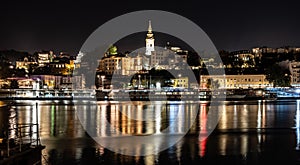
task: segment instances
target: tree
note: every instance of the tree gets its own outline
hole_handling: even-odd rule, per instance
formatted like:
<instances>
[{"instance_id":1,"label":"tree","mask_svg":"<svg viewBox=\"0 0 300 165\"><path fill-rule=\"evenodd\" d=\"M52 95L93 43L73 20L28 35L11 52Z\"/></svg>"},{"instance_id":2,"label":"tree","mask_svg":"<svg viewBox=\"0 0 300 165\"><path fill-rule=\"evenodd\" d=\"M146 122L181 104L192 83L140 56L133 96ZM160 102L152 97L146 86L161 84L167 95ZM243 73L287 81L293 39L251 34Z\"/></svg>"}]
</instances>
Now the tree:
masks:
<instances>
[{"instance_id":1,"label":"tree","mask_svg":"<svg viewBox=\"0 0 300 165\"><path fill-rule=\"evenodd\" d=\"M200 61L201 59L199 55L195 52L189 52L188 56L187 57L187 62L189 66L200 66Z\"/></svg>"},{"instance_id":2,"label":"tree","mask_svg":"<svg viewBox=\"0 0 300 165\"><path fill-rule=\"evenodd\" d=\"M10 87L12 89L18 89L19 88L18 81L16 80L11 80Z\"/></svg>"},{"instance_id":3,"label":"tree","mask_svg":"<svg viewBox=\"0 0 300 165\"><path fill-rule=\"evenodd\" d=\"M283 69L277 64L277 63L270 66L266 69L266 74L265 72L266 78L269 82L273 83L273 87L279 86L280 87L286 87L290 86L290 79L288 74L287 74L288 72Z\"/></svg>"},{"instance_id":4,"label":"tree","mask_svg":"<svg viewBox=\"0 0 300 165\"><path fill-rule=\"evenodd\" d=\"M0 78L6 78L11 76L12 74L12 69L9 68L9 63L1 62L0 63Z\"/></svg>"},{"instance_id":5,"label":"tree","mask_svg":"<svg viewBox=\"0 0 300 165\"><path fill-rule=\"evenodd\" d=\"M220 85L218 80L214 80L210 78L207 80L207 88L212 89L217 89L221 86Z\"/></svg>"},{"instance_id":6,"label":"tree","mask_svg":"<svg viewBox=\"0 0 300 165\"><path fill-rule=\"evenodd\" d=\"M117 47L113 45L111 45L108 50L109 55L117 55L118 54L117 51Z\"/></svg>"}]
</instances>

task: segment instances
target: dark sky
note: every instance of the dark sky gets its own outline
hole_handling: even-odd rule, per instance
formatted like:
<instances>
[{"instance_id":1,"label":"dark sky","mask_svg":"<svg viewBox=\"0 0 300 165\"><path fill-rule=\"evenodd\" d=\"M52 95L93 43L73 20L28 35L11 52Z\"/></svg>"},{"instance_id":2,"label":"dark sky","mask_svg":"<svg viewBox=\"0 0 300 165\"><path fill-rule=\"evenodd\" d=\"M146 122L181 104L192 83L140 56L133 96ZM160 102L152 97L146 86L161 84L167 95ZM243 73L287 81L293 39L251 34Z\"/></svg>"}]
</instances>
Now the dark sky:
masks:
<instances>
[{"instance_id":1,"label":"dark sky","mask_svg":"<svg viewBox=\"0 0 300 165\"><path fill-rule=\"evenodd\" d=\"M157 10L163 10L179 14L191 20L200 26L208 35L218 49L232 50L247 49L256 46L268 46L272 47L289 46L300 46L300 8L297 2L286 0L278 2L274 1L204 1L200 0L194 1L183 1L179 2L173 1L139 1L140 3L132 1L125 1L121 2L113 1L102 1L98 0L98 3L85 1L77 2L66 1L62 2L50 1L26 1L20 2L12 1L5 1L0 3L0 49L12 49L31 52L42 50L53 50L54 52L65 51L76 55L82 44L91 33L104 23L113 18L129 12L148 9Z\"/></svg>"}]
</instances>

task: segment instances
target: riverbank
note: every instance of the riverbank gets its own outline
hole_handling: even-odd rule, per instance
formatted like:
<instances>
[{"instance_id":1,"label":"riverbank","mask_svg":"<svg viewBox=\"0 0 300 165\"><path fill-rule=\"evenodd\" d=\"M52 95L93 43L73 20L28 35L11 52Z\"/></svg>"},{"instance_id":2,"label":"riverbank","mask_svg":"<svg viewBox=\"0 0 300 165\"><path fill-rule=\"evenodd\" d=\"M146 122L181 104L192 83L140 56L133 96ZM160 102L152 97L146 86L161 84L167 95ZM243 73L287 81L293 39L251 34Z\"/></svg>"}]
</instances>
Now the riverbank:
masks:
<instances>
[{"instance_id":1,"label":"riverbank","mask_svg":"<svg viewBox=\"0 0 300 165\"><path fill-rule=\"evenodd\" d=\"M271 100L294 99L300 99L300 95L294 91L290 90L277 90L255 89L241 89L219 90L211 91L207 90L179 91L174 91L144 90L108 90L110 89L102 90L93 90L91 89L85 90L26 90L16 89L18 90L0 90L0 100L94 100L101 101L105 100L124 101L162 101L160 100L179 101L191 100L198 101L208 101L212 100L229 101L257 100Z\"/></svg>"}]
</instances>

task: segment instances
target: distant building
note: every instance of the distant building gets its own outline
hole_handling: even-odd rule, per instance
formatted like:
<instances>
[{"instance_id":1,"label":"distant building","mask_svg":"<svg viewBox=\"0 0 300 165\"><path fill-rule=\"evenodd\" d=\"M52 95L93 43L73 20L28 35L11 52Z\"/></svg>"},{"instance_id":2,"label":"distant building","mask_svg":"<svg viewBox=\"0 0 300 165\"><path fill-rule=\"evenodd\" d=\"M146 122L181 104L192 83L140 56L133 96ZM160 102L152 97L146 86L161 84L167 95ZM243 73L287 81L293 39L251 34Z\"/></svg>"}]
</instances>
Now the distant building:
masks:
<instances>
[{"instance_id":1,"label":"distant building","mask_svg":"<svg viewBox=\"0 0 300 165\"><path fill-rule=\"evenodd\" d=\"M130 58L130 68L129 75L131 75L137 73L142 70L143 70L144 67L143 62L145 60L145 56L144 58L141 54L137 53L139 54L136 56L130 57L126 56L129 58Z\"/></svg>"},{"instance_id":2,"label":"distant building","mask_svg":"<svg viewBox=\"0 0 300 165\"><path fill-rule=\"evenodd\" d=\"M66 57L61 57L63 58L58 58L52 59L54 60L46 65L49 66L50 69L52 74L57 75L72 75L72 74L74 70L74 60Z\"/></svg>"},{"instance_id":3,"label":"distant building","mask_svg":"<svg viewBox=\"0 0 300 165\"><path fill-rule=\"evenodd\" d=\"M240 68L251 68L255 67L255 57L253 53L252 55L252 52L248 50L242 50L238 51L235 51L230 53L233 65L235 66L233 67Z\"/></svg>"},{"instance_id":4,"label":"distant building","mask_svg":"<svg viewBox=\"0 0 300 165\"><path fill-rule=\"evenodd\" d=\"M18 83L19 89L33 89L33 86L35 81L33 79L27 78L22 79L18 80Z\"/></svg>"},{"instance_id":5,"label":"distant building","mask_svg":"<svg viewBox=\"0 0 300 165\"><path fill-rule=\"evenodd\" d=\"M31 79L38 83L41 88L39 89L83 89L84 87L84 83L81 81L83 81L82 76L71 76L53 75L33 75L32 74ZM33 88L34 90L34 85Z\"/></svg>"},{"instance_id":6,"label":"distant building","mask_svg":"<svg viewBox=\"0 0 300 165\"><path fill-rule=\"evenodd\" d=\"M267 47L256 47L252 48L252 52L256 55L267 54L282 54L293 53L291 54L296 53L300 53L300 48L298 47L293 47L288 46L284 47L275 48Z\"/></svg>"},{"instance_id":7,"label":"distant building","mask_svg":"<svg viewBox=\"0 0 300 165\"><path fill-rule=\"evenodd\" d=\"M259 75L201 75L200 78L200 88L204 89L209 88L209 80L211 84L213 82L218 84L219 88L227 89L246 88L263 88L270 87L274 86L267 80L265 75L261 74L257 74Z\"/></svg>"},{"instance_id":8,"label":"distant building","mask_svg":"<svg viewBox=\"0 0 300 165\"><path fill-rule=\"evenodd\" d=\"M113 56L104 57L104 58L100 60L100 62L98 70L101 72L102 72L107 75L119 74L122 75L128 75L130 74L131 58L129 58L125 56L117 56L113 55Z\"/></svg>"},{"instance_id":9,"label":"distant building","mask_svg":"<svg viewBox=\"0 0 300 165\"><path fill-rule=\"evenodd\" d=\"M82 56L83 58L86 54L83 52L79 51L78 55L77 56L75 61L74 62L75 65L73 66L76 68L80 68L80 67Z\"/></svg>"},{"instance_id":10,"label":"distant building","mask_svg":"<svg viewBox=\"0 0 300 165\"><path fill-rule=\"evenodd\" d=\"M23 60L20 60L16 61L16 69L25 69L26 72L28 72L28 69L29 71L31 65L34 65L38 63L35 61L31 61L26 57L25 56Z\"/></svg>"},{"instance_id":11,"label":"distant building","mask_svg":"<svg viewBox=\"0 0 300 165\"><path fill-rule=\"evenodd\" d=\"M189 86L189 81L188 77L178 77L180 78L172 79L171 80L173 83L173 87L178 88L188 88Z\"/></svg>"},{"instance_id":12,"label":"distant building","mask_svg":"<svg viewBox=\"0 0 300 165\"><path fill-rule=\"evenodd\" d=\"M187 63L188 50L182 50L180 47L176 46L171 46L169 42L167 42L167 45L163 48L158 48L154 51L152 53L150 59L150 69L153 68L160 70L158 69L167 69L165 70L171 69L175 69L179 70L180 69L184 69Z\"/></svg>"},{"instance_id":13,"label":"distant building","mask_svg":"<svg viewBox=\"0 0 300 165\"><path fill-rule=\"evenodd\" d=\"M38 62L39 66L44 66L49 63L52 62L53 58L54 60L55 55L54 55L53 51L45 51L41 52L38 52Z\"/></svg>"},{"instance_id":14,"label":"distant building","mask_svg":"<svg viewBox=\"0 0 300 165\"><path fill-rule=\"evenodd\" d=\"M300 87L300 62L293 61L289 63L289 68L291 75L291 86L298 87Z\"/></svg>"},{"instance_id":15,"label":"distant building","mask_svg":"<svg viewBox=\"0 0 300 165\"><path fill-rule=\"evenodd\" d=\"M0 79L0 88L5 88L6 87L7 88L8 87L10 82L6 79Z\"/></svg>"},{"instance_id":16,"label":"distant building","mask_svg":"<svg viewBox=\"0 0 300 165\"><path fill-rule=\"evenodd\" d=\"M219 65L221 64L216 63L214 58L210 57L212 58L201 58L200 61L200 65L203 66L205 65L205 67L218 68L224 67Z\"/></svg>"}]
</instances>

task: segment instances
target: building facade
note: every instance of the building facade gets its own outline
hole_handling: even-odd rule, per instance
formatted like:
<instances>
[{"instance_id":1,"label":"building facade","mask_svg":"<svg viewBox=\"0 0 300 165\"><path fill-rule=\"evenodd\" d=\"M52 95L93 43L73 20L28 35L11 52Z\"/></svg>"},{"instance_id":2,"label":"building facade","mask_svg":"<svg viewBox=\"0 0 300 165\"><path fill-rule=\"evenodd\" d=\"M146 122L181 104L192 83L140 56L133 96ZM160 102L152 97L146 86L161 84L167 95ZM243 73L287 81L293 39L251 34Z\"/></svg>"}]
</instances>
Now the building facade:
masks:
<instances>
[{"instance_id":1,"label":"building facade","mask_svg":"<svg viewBox=\"0 0 300 165\"><path fill-rule=\"evenodd\" d=\"M38 62L39 66L44 66L49 63L52 62L52 61L55 56L53 52L54 51L42 51L44 52L39 52L38 55Z\"/></svg>"},{"instance_id":2,"label":"building facade","mask_svg":"<svg viewBox=\"0 0 300 165\"><path fill-rule=\"evenodd\" d=\"M200 87L201 89L205 89L210 88L214 83L215 85L213 86L223 89L230 89L245 88L243 89L250 88L262 88L271 87L274 85L267 80L265 75L261 74L256 74L258 75L201 75L200 78Z\"/></svg>"},{"instance_id":3,"label":"building facade","mask_svg":"<svg viewBox=\"0 0 300 165\"><path fill-rule=\"evenodd\" d=\"M108 56L110 57L106 57L101 60L100 61L99 70L100 72L104 72L107 75L119 74L123 75L127 75L129 74L130 62L131 64L130 58L125 57L113 56Z\"/></svg>"},{"instance_id":4,"label":"building facade","mask_svg":"<svg viewBox=\"0 0 300 165\"><path fill-rule=\"evenodd\" d=\"M173 83L174 84L173 87L178 88L189 88L189 81L188 77L178 77L180 78L172 79L171 80Z\"/></svg>"},{"instance_id":5,"label":"building facade","mask_svg":"<svg viewBox=\"0 0 300 165\"><path fill-rule=\"evenodd\" d=\"M16 62L16 69L25 69L26 72L28 72L30 68L31 65L34 65L39 64L35 61L29 61L27 57L26 56L23 60L17 61Z\"/></svg>"},{"instance_id":6,"label":"building facade","mask_svg":"<svg viewBox=\"0 0 300 165\"><path fill-rule=\"evenodd\" d=\"M291 86L298 87L300 87L300 62L292 61L294 62L290 62L289 64L289 68L291 75Z\"/></svg>"}]
</instances>

